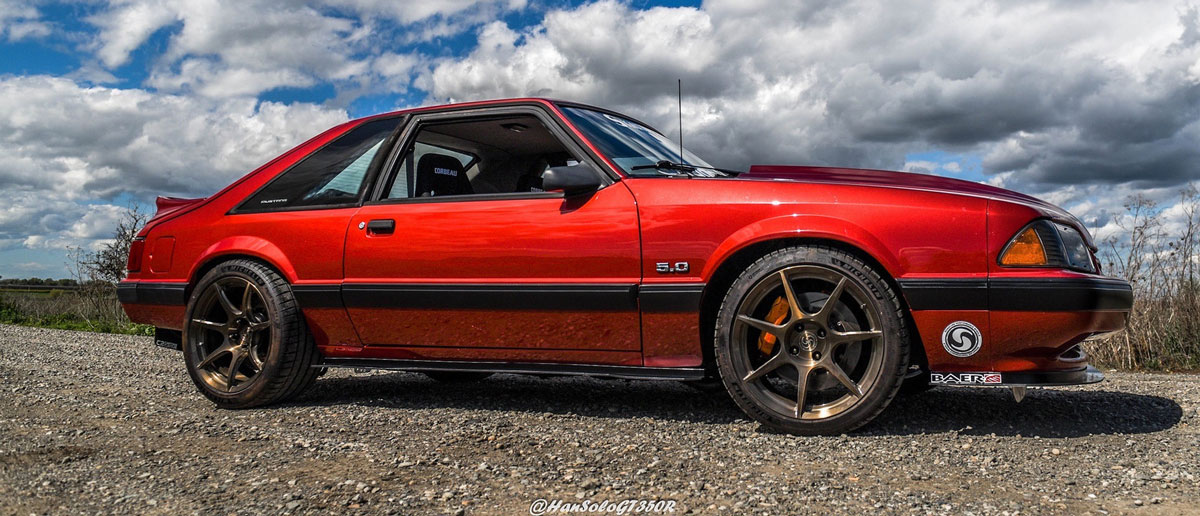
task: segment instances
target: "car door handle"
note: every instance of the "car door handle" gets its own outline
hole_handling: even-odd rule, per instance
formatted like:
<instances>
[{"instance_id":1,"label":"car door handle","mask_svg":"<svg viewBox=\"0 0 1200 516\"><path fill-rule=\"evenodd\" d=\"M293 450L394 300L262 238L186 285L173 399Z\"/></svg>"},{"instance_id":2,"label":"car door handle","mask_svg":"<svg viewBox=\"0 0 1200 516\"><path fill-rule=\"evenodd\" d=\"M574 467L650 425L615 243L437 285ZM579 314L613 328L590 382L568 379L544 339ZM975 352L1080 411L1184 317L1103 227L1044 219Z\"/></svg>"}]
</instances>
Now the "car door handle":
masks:
<instances>
[{"instance_id":1,"label":"car door handle","mask_svg":"<svg viewBox=\"0 0 1200 516\"><path fill-rule=\"evenodd\" d=\"M378 235L383 234L393 234L395 230L395 221L392 219L376 219L368 222L366 229L367 229L368 234L374 234Z\"/></svg>"}]
</instances>

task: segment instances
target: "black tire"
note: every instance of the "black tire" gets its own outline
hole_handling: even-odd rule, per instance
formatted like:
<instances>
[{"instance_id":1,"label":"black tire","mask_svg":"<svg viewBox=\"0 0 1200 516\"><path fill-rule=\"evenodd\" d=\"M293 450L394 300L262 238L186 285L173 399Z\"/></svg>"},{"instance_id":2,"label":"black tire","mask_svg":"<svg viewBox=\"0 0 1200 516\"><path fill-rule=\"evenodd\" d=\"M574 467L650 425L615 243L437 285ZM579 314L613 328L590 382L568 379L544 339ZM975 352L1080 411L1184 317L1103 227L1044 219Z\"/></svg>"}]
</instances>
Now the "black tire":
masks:
<instances>
[{"instance_id":1,"label":"black tire","mask_svg":"<svg viewBox=\"0 0 1200 516\"><path fill-rule=\"evenodd\" d=\"M183 334L183 350L189 375L201 393L221 408L238 409L266 405L288 399L311 387L321 370L312 366L319 360L317 349L287 281L263 263L245 259L235 259L218 264L198 281L189 299ZM233 303L229 295L239 292L245 293L240 302Z\"/></svg>"},{"instance_id":2,"label":"black tire","mask_svg":"<svg viewBox=\"0 0 1200 516\"><path fill-rule=\"evenodd\" d=\"M436 381L444 383L467 383L479 381L489 377L494 373L486 372L458 371L424 371L423 374Z\"/></svg>"},{"instance_id":3,"label":"black tire","mask_svg":"<svg viewBox=\"0 0 1200 516\"><path fill-rule=\"evenodd\" d=\"M731 397L747 415L774 431L806 435L837 435L861 427L882 412L896 395L908 367L908 329L896 292L878 271L853 254L828 246L810 245L778 249L755 261L730 285L715 322L715 356L721 378ZM782 317L772 306L769 312L763 312L764 302L784 300ZM826 310L830 298L836 302Z\"/></svg>"}]
</instances>

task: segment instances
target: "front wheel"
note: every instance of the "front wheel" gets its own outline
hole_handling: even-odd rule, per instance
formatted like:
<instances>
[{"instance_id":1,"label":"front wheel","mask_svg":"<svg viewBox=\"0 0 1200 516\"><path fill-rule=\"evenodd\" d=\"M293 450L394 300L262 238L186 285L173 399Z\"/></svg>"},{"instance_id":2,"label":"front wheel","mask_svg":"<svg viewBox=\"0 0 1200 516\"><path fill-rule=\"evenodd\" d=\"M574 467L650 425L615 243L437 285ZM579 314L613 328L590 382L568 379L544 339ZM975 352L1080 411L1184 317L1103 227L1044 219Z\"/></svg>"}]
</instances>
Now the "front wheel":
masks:
<instances>
[{"instance_id":1,"label":"front wheel","mask_svg":"<svg viewBox=\"0 0 1200 516\"><path fill-rule=\"evenodd\" d=\"M189 300L183 338L185 359L189 375L200 391L222 408L245 408L281 401L295 395L312 384L320 370L311 366L317 361L317 351L288 283L274 271L259 262L247 260L232 260L217 265L200 279Z\"/></svg>"},{"instance_id":2,"label":"front wheel","mask_svg":"<svg viewBox=\"0 0 1200 516\"><path fill-rule=\"evenodd\" d=\"M732 398L748 415L773 430L806 435L844 433L867 423L882 411L896 394L908 364L907 331L895 291L872 267L850 253L823 246L802 246L781 249L764 256L745 270L730 287L717 317L715 354L721 378Z\"/></svg>"}]
</instances>

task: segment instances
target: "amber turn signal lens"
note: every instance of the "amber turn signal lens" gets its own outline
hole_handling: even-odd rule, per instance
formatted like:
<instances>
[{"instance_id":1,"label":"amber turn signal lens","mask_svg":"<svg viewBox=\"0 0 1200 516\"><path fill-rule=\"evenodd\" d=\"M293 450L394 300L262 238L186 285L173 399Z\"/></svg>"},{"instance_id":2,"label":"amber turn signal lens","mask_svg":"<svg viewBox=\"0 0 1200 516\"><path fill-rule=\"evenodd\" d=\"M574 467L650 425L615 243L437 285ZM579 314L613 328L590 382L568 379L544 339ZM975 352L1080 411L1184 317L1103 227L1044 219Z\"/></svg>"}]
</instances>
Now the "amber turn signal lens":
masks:
<instances>
[{"instance_id":1,"label":"amber turn signal lens","mask_svg":"<svg viewBox=\"0 0 1200 516\"><path fill-rule=\"evenodd\" d=\"M1033 228L1029 227L1020 233L1010 244L1000 260L1000 265L1011 266L1021 266L1044 265L1048 263L1044 247L1039 236Z\"/></svg>"}]
</instances>

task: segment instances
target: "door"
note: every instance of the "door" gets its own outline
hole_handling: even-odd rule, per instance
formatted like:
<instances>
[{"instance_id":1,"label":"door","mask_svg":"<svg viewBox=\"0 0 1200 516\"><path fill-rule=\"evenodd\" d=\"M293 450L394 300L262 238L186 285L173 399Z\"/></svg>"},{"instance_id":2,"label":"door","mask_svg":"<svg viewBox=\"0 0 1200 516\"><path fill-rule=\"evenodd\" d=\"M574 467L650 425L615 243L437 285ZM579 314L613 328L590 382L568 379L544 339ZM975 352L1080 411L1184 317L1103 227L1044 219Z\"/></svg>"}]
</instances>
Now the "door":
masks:
<instances>
[{"instance_id":1,"label":"door","mask_svg":"<svg viewBox=\"0 0 1200 516\"><path fill-rule=\"evenodd\" d=\"M393 357L503 359L640 363L640 327L635 288L640 280L640 246L635 201L624 184L609 181L596 192L572 196L541 191L541 174L550 167L577 163L584 154L541 113L513 109L468 117L434 116L414 121L375 197L353 216L346 238L343 300L364 345L406 350L389 354ZM537 353L508 352L504 350L533 350Z\"/></svg>"}]
</instances>

